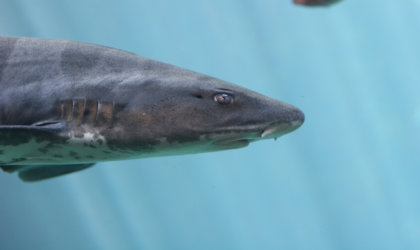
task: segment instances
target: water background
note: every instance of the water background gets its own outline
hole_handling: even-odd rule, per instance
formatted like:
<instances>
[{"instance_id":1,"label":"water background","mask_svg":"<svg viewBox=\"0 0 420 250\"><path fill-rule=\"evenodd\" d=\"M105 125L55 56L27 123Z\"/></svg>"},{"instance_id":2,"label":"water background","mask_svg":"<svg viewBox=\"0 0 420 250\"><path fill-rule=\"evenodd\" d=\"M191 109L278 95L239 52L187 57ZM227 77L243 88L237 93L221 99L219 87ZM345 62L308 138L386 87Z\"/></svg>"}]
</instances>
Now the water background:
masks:
<instances>
[{"instance_id":1,"label":"water background","mask_svg":"<svg viewBox=\"0 0 420 250\"><path fill-rule=\"evenodd\" d=\"M300 129L279 139L255 143L244 149L213 153L106 163L75 174L34 184L23 183L15 176L0 172L0 249L246 249L420 249L420 25L420 0L346 0L329 8L306 8L295 6L288 0L152 0L89 0L0 0L0 35L25 36L75 40L111 46L227 80L295 105L306 113L306 122Z\"/></svg>"}]
</instances>

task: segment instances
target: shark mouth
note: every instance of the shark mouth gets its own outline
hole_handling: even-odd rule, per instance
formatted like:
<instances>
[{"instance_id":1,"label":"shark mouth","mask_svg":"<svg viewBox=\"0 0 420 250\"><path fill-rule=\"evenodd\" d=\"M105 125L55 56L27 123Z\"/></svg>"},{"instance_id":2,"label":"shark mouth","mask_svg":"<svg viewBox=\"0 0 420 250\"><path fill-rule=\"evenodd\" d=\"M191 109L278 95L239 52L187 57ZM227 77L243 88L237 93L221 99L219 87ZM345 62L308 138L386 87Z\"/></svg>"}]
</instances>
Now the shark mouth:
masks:
<instances>
[{"instance_id":1,"label":"shark mouth","mask_svg":"<svg viewBox=\"0 0 420 250\"><path fill-rule=\"evenodd\" d=\"M272 138L276 139L281 136L285 134L289 133L295 130L301 126L303 122L301 121L291 121L293 122L281 123L275 123L265 128L261 133L261 138L266 139Z\"/></svg>"},{"instance_id":2,"label":"shark mouth","mask_svg":"<svg viewBox=\"0 0 420 250\"><path fill-rule=\"evenodd\" d=\"M227 148L235 148L246 147L251 142L256 140L265 139L269 139L273 138L276 139L281 136L288 133L292 132L298 128L302 125L302 121L294 121L292 122L280 122L274 123L268 126L262 130L256 131L247 131L237 135L233 135L229 137L217 140L213 142L213 145L220 146Z\"/></svg>"},{"instance_id":3,"label":"shark mouth","mask_svg":"<svg viewBox=\"0 0 420 250\"><path fill-rule=\"evenodd\" d=\"M253 129L241 131L233 132L235 134L230 134L230 136L213 141L212 145L222 147L225 149L231 149L244 147L248 146L250 142L263 139L276 139L281 136L285 134L289 133L295 130L300 127L303 123L303 119L286 122L274 122L262 129Z\"/></svg>"},{"instance_id":4,"label":"shark mouth","mask_svg":"<svg viewBox=\"0 0 420 250\"><path fill-rule=\"evenodd\" d=\"M215 141L214 143L213 141L213 145L226 147L230 148L234 148L245 147L249 145L250 141L250 139L247 139L240 136L234 136L236 137L231 137Z\"/></svg>"}]
</instances>

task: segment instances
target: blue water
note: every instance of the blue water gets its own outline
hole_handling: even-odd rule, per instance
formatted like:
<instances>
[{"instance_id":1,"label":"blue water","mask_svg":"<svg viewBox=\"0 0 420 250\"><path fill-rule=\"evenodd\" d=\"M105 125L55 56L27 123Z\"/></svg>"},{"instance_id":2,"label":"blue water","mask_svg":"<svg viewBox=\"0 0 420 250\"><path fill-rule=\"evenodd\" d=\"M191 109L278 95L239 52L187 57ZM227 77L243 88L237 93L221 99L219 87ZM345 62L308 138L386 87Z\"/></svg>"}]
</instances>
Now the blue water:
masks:
<instances>
[{"instance_id":1,"label":"blue water","mask_svg":"<svg viewBox=\"0 0 420 250\"><path fill-rule=\"evenodd\" d=\"M15 176L0 172L0 249L310 249L420 249L420 46L420 1L371 0L367 1L346 0L329 8L306 8L294 6L289 0L178 0L128 1L106 0L1 0L0 5L0 35L26 36L75 40L105 45L131 51L144 56L177 65L230 81L297 106L306 113L306 122L300 129L279 139L255 143L244 149L214 153L107 163L75 174L34 184L23 183Z\"/></svg>"}]
</instances>

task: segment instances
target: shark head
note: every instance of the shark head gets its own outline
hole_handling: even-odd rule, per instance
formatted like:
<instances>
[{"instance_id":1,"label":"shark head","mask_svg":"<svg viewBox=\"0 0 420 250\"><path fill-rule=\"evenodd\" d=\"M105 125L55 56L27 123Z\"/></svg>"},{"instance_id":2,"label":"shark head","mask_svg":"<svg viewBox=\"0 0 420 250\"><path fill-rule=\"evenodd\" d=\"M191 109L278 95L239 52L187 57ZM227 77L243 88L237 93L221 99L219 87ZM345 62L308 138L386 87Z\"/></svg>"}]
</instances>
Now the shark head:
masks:
<instances>
[{"instance_id":1,"label":"shark head","mask_svg":"<svg viewBox=\"0 0 420 250\"><path fill-rule=\"evenodd\" d=\"M131 131L130 138L131 144L144 146L144 142L148 141L149 148L153 151L159 152L160 155L206 152L246 147L249 143L265 139L275 139L295 130L303 124L305 118L303 112L291 105L265 96L250 90L219 79L192 72L181 71L181 75L171 72L170 77L155 79L143 84L137 84L142 87L126 108L127 114L124 119L123 126L131 125L123 131Z\"/></svg>"},{"instance_id":2,"label":"shark head","mask_svg":"<svg viewBox=\"0 0 420 250\"><path fill-rule=\"evenodd\" d=\"M247 146L251 142L266 139L276 139L285 134L293 131L302 125L304 121L304 113L297 108L293 106L265 96L245 88L219 80L209 79L207 83L204 81L195 88L189 91L191 104L185 106L181 105L180 109L186 110L190 110L188 115L190 122L186 130L192 131L199 136L200 140L207 145L209 150L220 150L238 148ZM180 122L180 127L186 123Z\"/></svg>"}]
</instances>

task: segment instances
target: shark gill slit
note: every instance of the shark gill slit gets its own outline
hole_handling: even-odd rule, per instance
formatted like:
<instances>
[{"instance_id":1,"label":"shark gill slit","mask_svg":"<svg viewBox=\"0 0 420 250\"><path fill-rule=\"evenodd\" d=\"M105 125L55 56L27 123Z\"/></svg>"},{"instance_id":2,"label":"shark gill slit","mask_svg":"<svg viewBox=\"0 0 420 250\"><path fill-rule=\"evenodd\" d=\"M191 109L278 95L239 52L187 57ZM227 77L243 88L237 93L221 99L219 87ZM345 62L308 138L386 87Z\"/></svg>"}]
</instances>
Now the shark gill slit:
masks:
<instances>
[{"instance_id":1,"label":"shark gill slit","mask_svg":"<svg viewBox=\"0 0 420 250\"><path fill-rule=\"evenodd\" d=\"M86 102L86 106L84 111L83 118L84 123L95 123L96 118L97 114L97 107L98 109L97 101L89 100L87 98Z\"/></svg>"},{"instance_id":2,"label":"shark gill slit","mask_svg":"<svg viewBox=\"0 0 420 250\"><path fill-rule=\"evenodd\" d=\"M73 117L72 121L77 125L79 125L83 122L82 121L86 106L86 100L84 99L74 99L73 102L74 103L73 108Z\"/></svg>"},{"instance_id":3,"label":"shark gill slit","mask_svg":"<svg viewBox=\"0 0 420 250\"><path fill-rule=\"evenodd\" d=\"M98 126L111 127L112 122L113 118L114 108L114 102L110 103L111 102L102 102L98 101L97 108L97 114L95 120L95 125Z\"/></svg>"},{"instance_id":4,"label":"shark gill slit","mask_svg":"<svg viewBox=\"0 0 420 250\"><path fill-rule=\"evenodd\" d=\"M61 120L64 120L64 103L61 103Z\"/></svg>"},{"instance_id":5,"label":"shark gill slit","mask_svg":"<svg viewBox=\"0 0 420 250\"><path fill-rule=\"evenodd\" d=\"M114 121L115 109L115 101L113 101L112 104L112 109L111 118L109 126L109 128L112 128L113 126Z\"/></svg>"},{"instance_id":6,"label":"shark gill slit","mask_svg":"<svg viewBox=\"0 0 420 250\"><path fill-rule=\"evenodd\" d=\"M99 101L97 101L97 110L95 118L95 123L99 122L98 121L98 118L100 114L101 110L101 102Z\"/></svg>"},{"instance_id":7,"label":"shark gill slit","mask_svg":"<svg viewBox=\"0 0 420 250\"><path fill-rule=\"evenodd\" d=\"M73 113L73 103L72 101L68 101L64 103L65 107L65 118L63 118L67 121L71 121Z\"/></svg>"},{"instance_id":8,"label":"shark gill slit","mask_svg":"<svg viewBox=\"0 0 420 250\"><path fill-rule=\"evenodd\" d=\"M92 124L95 126L101 126L112 127L115 115L117 111L117 106L114 101L110 102L102 102L97 100L77 99L73 99L60 102L57 105L57 110L59 114L60 119L66 121L70 121L77 125L84 123ZM0 113L0 119L1 117L1 111Z\"/></svg>"},{"instance_id":9,"label":"shark gill slit","mask_svg":"<svg viewBox=\"0 0 420 250\"><path fill-rule=\"evenodd\" d=\"M72 100L72 110L71 114L72 112L71 116L71 120L72 122L74 118L75 106L75 100Z\"/></svg>"}]
</instances>

